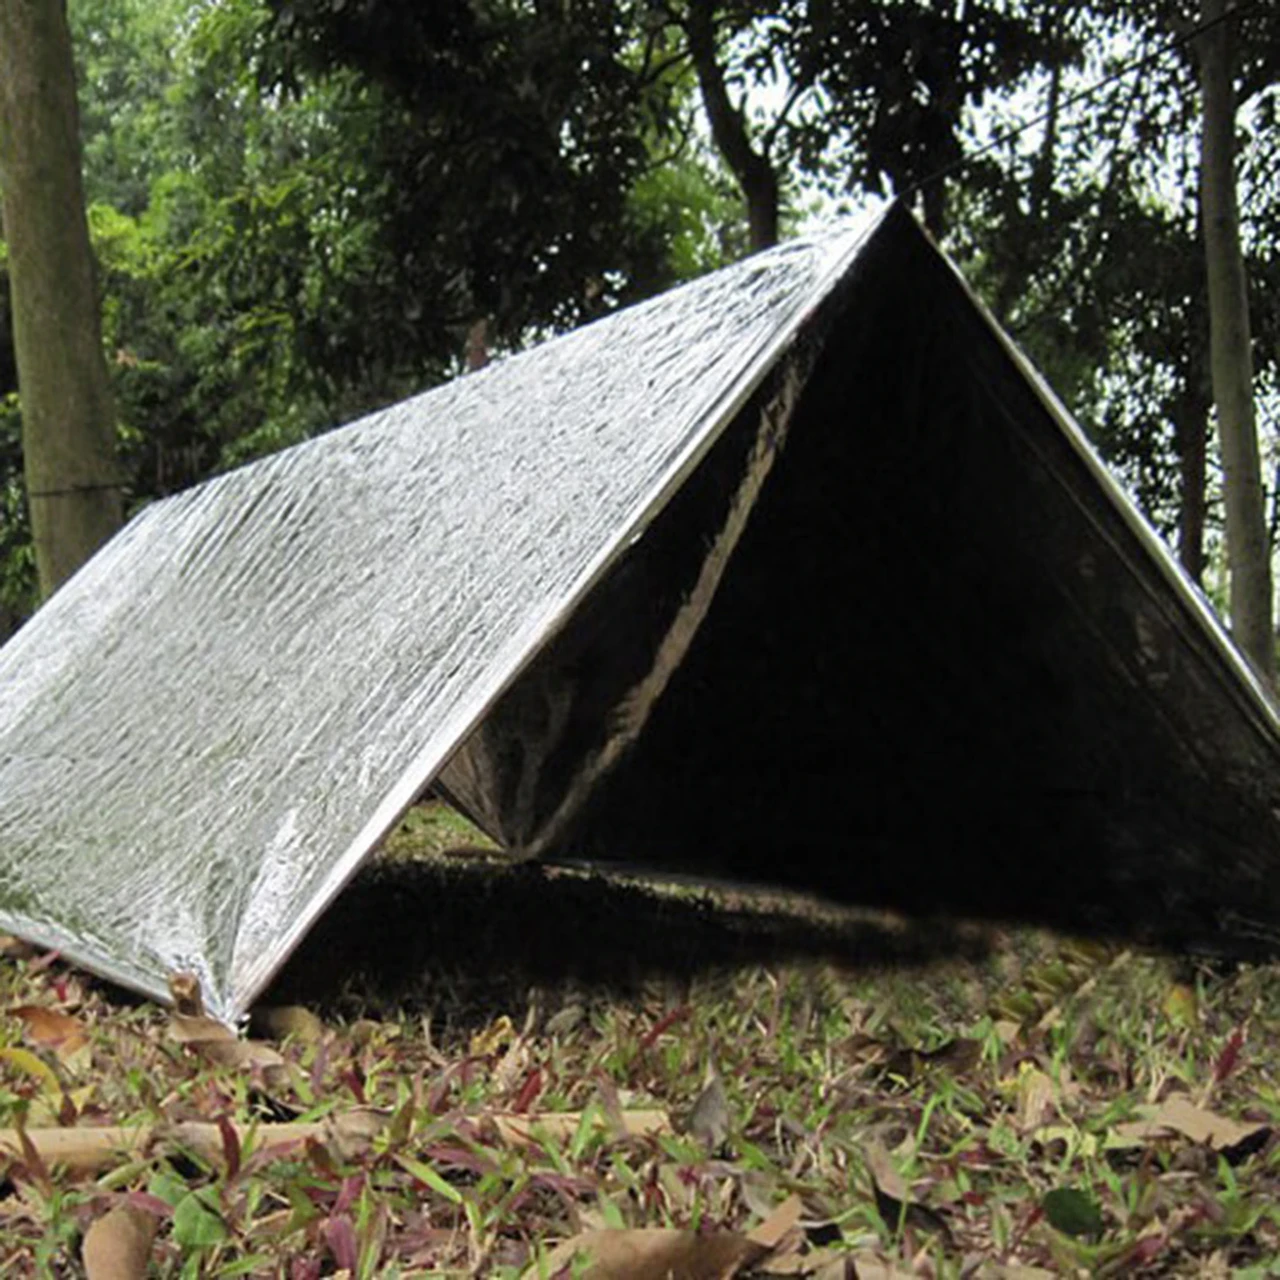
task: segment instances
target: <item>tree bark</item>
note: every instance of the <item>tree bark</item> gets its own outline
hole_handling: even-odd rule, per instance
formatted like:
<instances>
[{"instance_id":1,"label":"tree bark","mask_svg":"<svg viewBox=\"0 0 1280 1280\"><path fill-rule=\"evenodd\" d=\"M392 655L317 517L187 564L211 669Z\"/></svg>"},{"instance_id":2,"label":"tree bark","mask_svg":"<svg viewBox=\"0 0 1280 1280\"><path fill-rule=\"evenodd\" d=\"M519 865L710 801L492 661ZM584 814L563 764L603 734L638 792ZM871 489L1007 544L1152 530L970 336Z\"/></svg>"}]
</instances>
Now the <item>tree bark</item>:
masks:
<instances>
[{"instance_id":1,"label":"tree bark","mask_svg":"<svg viewBox=\"0 0 1280 1280\"><path fill-rule=\"evenodd\" d=\"M1201 390L1199 374L1187 369L1184 388L1175 405L1173 413L1179 464L1179 530L1178 545L1179 559L1190 577L1198 584L1202 584L1204 569L1204 536L1206 513L1207 458L1206 437L1210 405Z\"/></svg>"},{"instance_id":2,"label":"tree bark","mask_svg":"<svg viewBox=\"0 0 1280 1280\"><path fill-rule=\"evenodd\" d=\"M122 524L122 493L116 460L114 411L102 344L99 305L83 198L74 66L64 0L0 0L0 170L22 422L24 467L41 595L50 595Z\"/></svg>"},{"instance_id":3,"label":"tree bark","mask_svg":"<svg viewBox=\"0 0 1280 1280\"><path fill-rule=\"evenodd\" d=\"M1200 191L1208 283L1211 375L1223 469L1232 630L1238 644L1267 682L1274 683L1275 670L1270 553L1253 402L1253 374L1247 285L1239 231L1235 173L1235 96L1236 31L1228 0L1201 0L1201 24L1209 28L1197 38L1203 109Z\"/></svg>"},{"instance_id":4,"label":"tree bark","mask_svg":"<svg viewBox=\"0 0 1280 1280\"><path fill-rule=\"evenodd\" d=\"M751 250L767 248L779 242L780 185L777 173L767 155L757 151L752 145L742 111L731 102L717 55L713 9L710 0L692 0L684 29L715 146L738 181L747 205Z\"/></svg>"}]
</instances>

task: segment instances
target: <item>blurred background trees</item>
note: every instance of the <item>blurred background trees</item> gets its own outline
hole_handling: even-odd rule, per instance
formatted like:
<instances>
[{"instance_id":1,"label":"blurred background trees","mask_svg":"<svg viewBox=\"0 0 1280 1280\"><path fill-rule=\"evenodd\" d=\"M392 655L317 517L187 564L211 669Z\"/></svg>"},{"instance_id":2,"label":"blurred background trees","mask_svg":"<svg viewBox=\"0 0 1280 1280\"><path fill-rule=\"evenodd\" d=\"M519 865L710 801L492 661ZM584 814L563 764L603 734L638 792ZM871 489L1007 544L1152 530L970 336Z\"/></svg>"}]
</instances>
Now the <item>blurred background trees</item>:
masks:
<instances>
[{"instance_id":1,"label":"blurred background trees","mask_svg":"<svg viewBox=\"0 0 1280 1280\"><path fill-rule=\"evenodd\" d=\"M838 212L903 194L1044 372L1196 576L1225 604L1221 472L1216 439L1200 179L1202 114L1198 0L1097 0L1070 6L1046 0L462 0L69 0L83 127L84 179L129 508L460 372L469 334L505 351L654 292ZM1239 234L1252 314L1250 352L1268 549L1280 525L1276 407L1280 400L1280 14L1270 2L1235 0L1221 20L1231 39ZM9 313L0 314L0 609L21 617L35 602Z\"/></svg>"}]
</instances>

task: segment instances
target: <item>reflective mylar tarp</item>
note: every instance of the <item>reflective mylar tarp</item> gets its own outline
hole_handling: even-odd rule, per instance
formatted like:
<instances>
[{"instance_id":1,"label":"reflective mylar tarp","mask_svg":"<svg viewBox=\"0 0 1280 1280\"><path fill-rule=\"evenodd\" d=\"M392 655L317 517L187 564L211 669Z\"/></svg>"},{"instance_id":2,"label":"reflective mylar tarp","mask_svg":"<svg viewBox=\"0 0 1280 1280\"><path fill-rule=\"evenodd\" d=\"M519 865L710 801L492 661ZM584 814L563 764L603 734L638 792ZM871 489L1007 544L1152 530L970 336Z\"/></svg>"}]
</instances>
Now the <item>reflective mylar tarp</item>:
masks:
<instances>
[{"instance_id":1,"label":"reflective mylar tarp","mask_svg":"<svg viewBox=\"0 0 1280 1280\"><path fill-rule=\"evenodd\" d=\"M1280 922L1280 738L1275 709L1208 609L1039 380L904 211L895 207L872 225L795 242L145 510L0 651L0 925L155 996L175 970L196 974L216 1015L238 1018L327 903L432 780L511 851L741 880L784 882L849 900L992 914L1231 946L1247 934L1272 939Z\"/></svg>"},{"instance_id":2,"label":"reflective mylar tarp","mask_svg":"<svg viewBox=\"0 0 1280 1280\"><path fill-rule=\"evenodd\" d=\"M0 927L63 951L92 969L159 997L172 971L195 973L214 1014L239 1017L315 918L508 683L693 466L851 259L862 231L848 228L778 249L146 509L0 650Z\"/></svg>"}]
</instances>

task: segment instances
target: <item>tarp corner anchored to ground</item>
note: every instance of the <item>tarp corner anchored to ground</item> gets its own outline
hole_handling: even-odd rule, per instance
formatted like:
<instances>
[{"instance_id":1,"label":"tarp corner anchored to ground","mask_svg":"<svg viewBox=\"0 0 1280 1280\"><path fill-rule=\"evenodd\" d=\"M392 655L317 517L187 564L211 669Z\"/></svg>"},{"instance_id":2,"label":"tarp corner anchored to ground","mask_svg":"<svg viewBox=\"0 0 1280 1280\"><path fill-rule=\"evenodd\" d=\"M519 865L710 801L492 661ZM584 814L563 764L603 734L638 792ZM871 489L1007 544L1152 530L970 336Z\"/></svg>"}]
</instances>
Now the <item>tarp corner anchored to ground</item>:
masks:
<instances>
[{"instance_id":1,"label":"tarp corner anchored to ground","mask_svg":"<svg viewBox=\"0 0 1280 1280\"><path fill-rule=\"evenodd\" d=\"M512 852L803 887L845 899L1007 915L1232 946L1280 926L1280 736L1273 706L1214 618L1041 383L905 211L896 207L869 223L796 241L146 509L0 650L0 925L157 997L174 971L194 972L217 1016L237 1019L364 858L433 781Z\"/></svg>"}]
</instances>

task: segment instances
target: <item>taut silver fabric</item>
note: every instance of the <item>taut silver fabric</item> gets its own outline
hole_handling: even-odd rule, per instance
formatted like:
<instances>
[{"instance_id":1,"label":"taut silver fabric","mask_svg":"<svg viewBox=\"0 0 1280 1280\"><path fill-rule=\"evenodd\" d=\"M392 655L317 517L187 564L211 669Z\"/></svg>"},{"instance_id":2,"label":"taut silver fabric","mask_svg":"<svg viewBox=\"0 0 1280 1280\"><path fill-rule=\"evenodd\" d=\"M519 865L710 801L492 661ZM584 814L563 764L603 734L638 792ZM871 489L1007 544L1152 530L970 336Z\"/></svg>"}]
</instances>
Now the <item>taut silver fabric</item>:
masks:
<instances>
[{"instance_id":1,"label":"taut silver fabric","mask_svg":"<svg viewBox=\"0 0 1280 1280\"><path fill-rule=\"evenodd\" d=\"M158 997L175 970L195 974L214 1015L238 1019L306 930L510 682L689 472L855 255L865 223L785 246L145 509L0 651L0 927L63 951L94 971Z\"/></svg>"}]
</instances>

